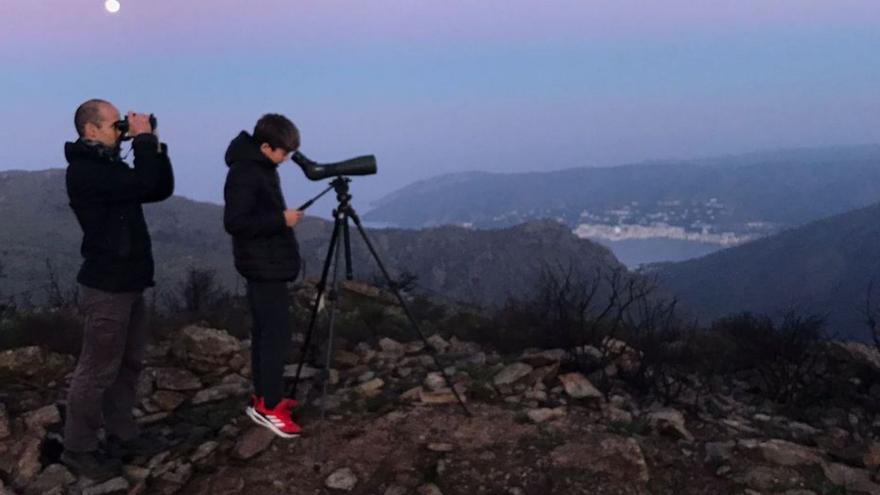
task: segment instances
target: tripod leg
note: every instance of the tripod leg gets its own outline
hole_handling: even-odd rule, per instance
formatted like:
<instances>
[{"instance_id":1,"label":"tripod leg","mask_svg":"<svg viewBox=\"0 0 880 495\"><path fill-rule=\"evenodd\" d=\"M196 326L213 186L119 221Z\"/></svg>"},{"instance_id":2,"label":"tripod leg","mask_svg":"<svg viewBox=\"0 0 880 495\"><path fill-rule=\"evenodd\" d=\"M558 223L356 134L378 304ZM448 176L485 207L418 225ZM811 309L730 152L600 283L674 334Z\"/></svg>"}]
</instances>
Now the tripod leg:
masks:
<instances>
[{"instance_id":1,"label":"tripod leg","mask_svg":"<svg viewBox=\"0 0 880 495\"><path fill-rule=\"evenodd\" d=\"M343 225L344 245L345 252L346 272L346 279L350 281L353 280L352 258L350 244L350 232L348 220L348 212L344 210L344 221Z\"/></svg>"},{"instance_id":2,"label":"tripod leg","mask_svg":"<svg viewBox=\"0 0 880 495\"><path fill-rule=\"evenodd\" d=\"M467 416L472 416L458 392L453 385L450 378L440 363L435 352L420 329L406 302L403 298L367 235L362 225L358 216L352 207L348 207L347 216L351 217L379 268L404 311L414 332L421 338L433 360L435 365L444 378L446 384L452 391Z\"/></svg>"},{"instance_id":3,"label":"tripod leg","mask_svg":"<svg viewBox=\"0 0 880 495\"><path fill-rule=\"evenodd\" d=\"M337 247L341 222L341 218L337 216L331 236L330 242L323 266L321 278L317 287L317 295L312 307L309 326L302 348L301 357L294 380L288 396L295 399L302 370L311 341L319 310L321 300L325 292L330 265Z\"/></svg>"},{"instance_id":4,"label":"tripod leg","mask_svg":"<svg viewBox=\"0 0 880 495\"><path fill-rule=\"evenodd\" d=\"M340 257L340 249L336 248L334 256L334 262L332 280L330 291L328 296L329 306L329 316L325 364L321 374L322 378L322 393L320 409L320 415L316 443L316 468L323 462L323 445L322 440L323 426L326 414L327 388L328 390L329 375L333 354L334 327L339 293L338 294L339 284L338 276ZM342 211L337 218L340 230L345 224L344 213Z\"/></svg>"}]
</instances>

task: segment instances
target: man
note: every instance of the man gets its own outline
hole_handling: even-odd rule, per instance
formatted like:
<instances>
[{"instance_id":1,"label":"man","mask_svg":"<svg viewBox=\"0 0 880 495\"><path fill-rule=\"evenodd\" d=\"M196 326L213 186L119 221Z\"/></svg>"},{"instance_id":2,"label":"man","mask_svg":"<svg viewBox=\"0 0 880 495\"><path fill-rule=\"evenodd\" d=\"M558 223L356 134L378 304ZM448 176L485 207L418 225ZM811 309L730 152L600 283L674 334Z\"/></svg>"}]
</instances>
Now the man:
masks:
<instances>
[{"instance_id":1,"label":"man","mask_svg":"<svg viewBox=\"0 0 880 495\"><path fill-rule=\"evenodd\" d=\"M85 321L82 348L69 390L62 461L75 472L94 479L106 479L120 473L121 463L99 449L99 429L103 426L106 436L106 450L122 456L143 454L148 447L139 438L132 411L147 338L142 290L153 285L154 267L150 239L141 204L165 200L173 194L174 180L166 145L159 143L146 115L129 112L127 116L134 155L134 167L130 168L120 157L120 144L123 137L119 111L109 102L93 98L77 108L74 119L79 139L64 146L68 165L66 179L70 204L83 231L81 253L84 259L76 280L81 284L81 300Z\"/></svg>"},{"instance_id":2,"label":"man","mask_svg":"<svg viewBox=\"0 0 880 495\"><path fill-rule=\"evenodd\" d=\"M300 145L299 132L292 122L282 115L268 113L258 121L252 136L243 131L230 143L224 159L229 168L224 190L225 203L224 216L225 229L233 237L233 250L236 269L247 281L247 292L253 320L251 351L254 397L246 412L253 421L285 439L300 435L300 428L291 418L290 414L296 402L283 397L284 357L291 341L290 303L287 284L298 276L300 265L299 251L293 228L302 217L302 212L287 208L282 193L277 169Z\"/></svg>"}]
</instances>

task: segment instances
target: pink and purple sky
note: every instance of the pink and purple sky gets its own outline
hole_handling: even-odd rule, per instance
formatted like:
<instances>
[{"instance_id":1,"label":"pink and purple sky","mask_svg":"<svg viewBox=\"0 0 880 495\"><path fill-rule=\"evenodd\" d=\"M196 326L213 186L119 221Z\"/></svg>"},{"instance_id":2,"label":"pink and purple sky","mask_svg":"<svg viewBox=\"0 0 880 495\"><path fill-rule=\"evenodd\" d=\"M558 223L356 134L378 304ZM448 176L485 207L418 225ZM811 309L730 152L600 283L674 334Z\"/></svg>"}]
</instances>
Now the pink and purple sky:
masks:
<instances>
[{"instance_id":1,"label":"pink and purple sky","mask_svg":"<svg viewBox=\"0 0 880 495\"><path fill-rule=\"evenodd\" d=\"M108 14L101 0L0 0L0 128L0 170L64 167L62 143L75 138L71 115L81 101L96 96L114 101L120 109L153 112L159 117L161 135L171 146L181 196L220 202L225 169L222 157L229 140L267 111L285 113L297 123L303 135L303 151L321 162L366 153L377 154L380 174L356 181L353 194L362 205L410 182L443 173L468 170L527 171L619 164L650 159L686 158L778 148L880 143L880 3L876 0L613 0L603 1L543 0L251 0L122 0L120 13ZM297 204L321 185L308 183L291 164L282 172L289 203Z\"/></svg>"}]
</instances>

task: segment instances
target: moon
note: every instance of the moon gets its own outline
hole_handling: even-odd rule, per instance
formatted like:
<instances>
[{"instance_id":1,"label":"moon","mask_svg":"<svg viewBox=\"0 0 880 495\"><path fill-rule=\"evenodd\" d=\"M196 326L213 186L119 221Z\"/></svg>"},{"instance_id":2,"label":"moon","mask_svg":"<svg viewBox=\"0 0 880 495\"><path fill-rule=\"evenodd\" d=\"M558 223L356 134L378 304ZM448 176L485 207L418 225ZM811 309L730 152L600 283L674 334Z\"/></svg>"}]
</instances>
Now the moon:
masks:
<instances>
[{"instance_id":1,"label":"moon","mask_svg":"<svg viewBox=\"0 0 880 495\"><path fill-rule=\"evenodd\" d=\"M117 13L120 9L121 5L119 1L117 0L106 0L105 5L106 10L110 13Z\"/></svg>"}]
</instances>

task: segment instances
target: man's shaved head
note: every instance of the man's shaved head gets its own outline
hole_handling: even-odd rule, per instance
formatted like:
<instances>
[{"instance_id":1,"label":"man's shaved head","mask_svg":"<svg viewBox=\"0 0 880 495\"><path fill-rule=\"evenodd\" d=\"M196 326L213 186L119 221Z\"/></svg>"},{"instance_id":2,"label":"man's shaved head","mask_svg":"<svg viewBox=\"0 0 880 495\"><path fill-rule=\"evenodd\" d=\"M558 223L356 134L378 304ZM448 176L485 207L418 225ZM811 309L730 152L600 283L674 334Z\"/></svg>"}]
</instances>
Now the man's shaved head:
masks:
<instances>
[{"instance_id":1,"label":"man's shaved head","mask_svg":"<svg viewBox=\"0 0 880 495\"><path fill-rule=\"evenodd\" d=\"M90 99L80 105L76 111L74 121L77 132L81 138L85 133L85 126L87 123L91 123L97 126L101 123L101 111L102 106L107 105L113 106L108 102L101 99Z\"/></svg>"}]
</instances>

